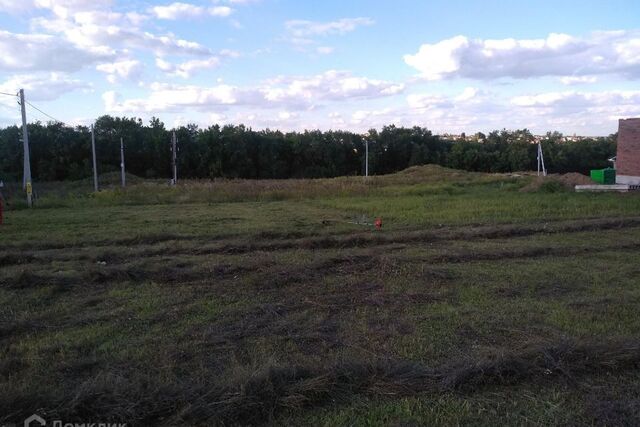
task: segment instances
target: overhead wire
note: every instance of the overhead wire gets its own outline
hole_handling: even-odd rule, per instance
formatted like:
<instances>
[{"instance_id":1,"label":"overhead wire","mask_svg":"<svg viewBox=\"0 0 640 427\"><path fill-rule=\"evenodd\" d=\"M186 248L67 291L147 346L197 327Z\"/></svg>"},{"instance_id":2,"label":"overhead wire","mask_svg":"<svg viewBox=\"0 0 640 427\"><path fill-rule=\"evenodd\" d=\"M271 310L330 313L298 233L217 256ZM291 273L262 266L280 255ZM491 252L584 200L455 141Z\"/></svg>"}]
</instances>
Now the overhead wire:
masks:
<instances>
[{"instance_id":1,"label":"overhead wire","mask_svg":"<svg viewBox=\"0 0 640 427\"><path fill-rule=\"evenodd\" d=\"M29 116L29 120L33 121L37 120L38 122L45 123L51 122L52 120L43 114L38 111L30 111Z\"/></svg>"},{"instance_id":2,"label":"overhead wire","mask_svg":"<svg viewBox=\"0 0 640 427\"><path fill-rule=\"evenodd\" d=\"M30 102L26 100L25 99L25 104L29 105L29 106L43 115L49 119L53 120L56 123L60 123L66 126L68 125L64 122L47 113L40 108L36 106ZM17 98L19 94L13 94L6 92L0 91L0 95L15 97Z\"/></svg>"},{"instance_id":3,"label":"overhead wire","mask_svg":"<svg viewBox=\"0 0 640 427\"><path fill-rule=\"evenodd\" d=\"M32 108L53 121L53 122L58 123L60 123L66 126L68 126L66 123L58 119L44 111L43 110L32 103L25 99L25 104L30 106ZM15 97L18 98L18 93L14 94L6 92L0 91L0 95Z\"/></svg>"},{"instance_id":4,"label":"overhead wire","mask_svg":"<svg viewBox=\"0 0 640 427\"><path fill-rule=\"evenodd\" d=\"M25 100L25 103L41 113L55 122L63 124L66 124L62 121L57 119L49 114L45 112L28 101Z\"/></svg>"}]
</instances>

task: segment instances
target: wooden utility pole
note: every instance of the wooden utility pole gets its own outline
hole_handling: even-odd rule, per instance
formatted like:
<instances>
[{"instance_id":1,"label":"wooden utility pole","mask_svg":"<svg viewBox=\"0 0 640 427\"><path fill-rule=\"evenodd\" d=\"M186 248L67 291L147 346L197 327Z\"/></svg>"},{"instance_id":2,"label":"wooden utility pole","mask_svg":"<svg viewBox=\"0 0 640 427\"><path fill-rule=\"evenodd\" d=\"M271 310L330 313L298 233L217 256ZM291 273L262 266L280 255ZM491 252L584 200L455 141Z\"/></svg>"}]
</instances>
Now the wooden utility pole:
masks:
<instances>
[{"instance_id":1,"label":"wooden utility pole","mask_svg":"<svg viewBox=\"0 0 640 427\"><path fill-rule=\"evenodd\" d=\"M124 150L123 139L121 136L120 140L120 144L121 164L121 184L123 188L126 186L125 167Z\"/></svg>"},{"instance_id":2,"label":"wooden utility pole","mask_svg":"<svg viewBox=\"0 0 640 427\"><path fill-rule=\"evenodd\" d=\"M97 167L96 155L95 142L94 125L92 125L91 128L91 134L92 156L93 164L94 186L94 191L97 192L99 191L99 189Z\"/></svg>"},{"instance_id":3,"label":"wooden utility pole","mask_svg":"<svg viewBox=\"0 0 640 427\"><path fill-rule=\"evenodd\" d=\"M23 189L26 190L27 198L27 203L29 207L32 207L32 192L33 194L30 161L30 155L27 126L24 90L20 88L19 93L21 110L23 133L24 161L23 170Z\"/></svg>"}]
</instances>

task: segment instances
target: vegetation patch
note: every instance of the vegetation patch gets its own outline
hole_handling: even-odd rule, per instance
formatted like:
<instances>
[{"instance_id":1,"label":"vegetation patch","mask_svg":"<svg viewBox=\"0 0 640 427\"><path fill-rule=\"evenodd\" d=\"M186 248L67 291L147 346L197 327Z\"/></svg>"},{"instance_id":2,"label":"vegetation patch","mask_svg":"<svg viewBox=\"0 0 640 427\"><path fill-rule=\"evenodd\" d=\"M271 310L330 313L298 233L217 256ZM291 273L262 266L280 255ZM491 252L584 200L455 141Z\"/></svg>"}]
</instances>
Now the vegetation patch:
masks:
<instances>
[{"instance_id":1,"label":"vegetation patch","mask_svg":"<svg viewBox=\"0 0 640 427\"><path fill-rule=\"evenodd\" d=\"M521 424L527 420L543 424L635 424L640 390L637 304L640 300L640 271L636 262L640 232L638 195L523 192L517 190L531 178L466 172L434 167L415 168L385 177L281 182L193 182L168 190L163 184L143 181L129 190L113 192L108 204L95 198L66 200L63 207L8 211L0 236L0 423L20 423L32 413L69 422L125 422L131 425L292 425ZM376 217L383 221L380 230L370 225Z\"/></svg>"}]
</instances>

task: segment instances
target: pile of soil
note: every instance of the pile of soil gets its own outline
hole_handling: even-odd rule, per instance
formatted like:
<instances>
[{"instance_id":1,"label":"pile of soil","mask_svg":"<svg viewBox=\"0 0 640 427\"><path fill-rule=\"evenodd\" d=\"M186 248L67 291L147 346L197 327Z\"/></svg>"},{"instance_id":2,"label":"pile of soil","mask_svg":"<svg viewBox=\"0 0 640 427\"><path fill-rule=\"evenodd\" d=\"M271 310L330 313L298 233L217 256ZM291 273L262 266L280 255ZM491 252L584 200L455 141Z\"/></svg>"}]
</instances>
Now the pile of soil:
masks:
<instances>
[{"instance_id":1,"label":"pile of soil","mask_svg":"<svg viewBox=\"0 0 640 427\"><path fill-rule=\"evenodd\" d=\"M584 185L595 184L588 176L577 173L569 173L563 174L558 176L558 180L563 184L573 189L577 185Z\"/></svg>"},{"instance_id":2,"label":"pile of soil","mask_svg":"<svg viewBox=\"0 0 640 427\"><path fill-rule=\"evenodd\" d=\"M544 184L550 182L557 182L567 189L573 190L576 185L585 185L594 184L594 182L587 176L577 173L568 173L566 174L552 174L545 176L535 177L530 183L523 187L520 191L525 192L534 192L539 191Z\"/></svg>"}]
</instances>

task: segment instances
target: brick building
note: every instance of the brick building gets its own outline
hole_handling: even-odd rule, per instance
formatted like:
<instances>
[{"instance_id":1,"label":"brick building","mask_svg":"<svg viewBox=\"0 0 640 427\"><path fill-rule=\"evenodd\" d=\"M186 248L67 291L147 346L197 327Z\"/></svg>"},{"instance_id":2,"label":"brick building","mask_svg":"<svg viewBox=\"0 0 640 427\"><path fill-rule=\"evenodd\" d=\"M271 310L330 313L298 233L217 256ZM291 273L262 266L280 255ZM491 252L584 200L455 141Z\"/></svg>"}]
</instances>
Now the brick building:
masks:
<instances>
[{"instance_id":1,"label":"brick building","mask_svg":"<svg viewBox=\"0 0 640 427\"><path fill-rule=\"evenodd\" d=\"M616 169L616 182L619 184L640 185L640 118L634 118L630 119L620 119L617 144Z\"/></svg>"}]
</instances>

